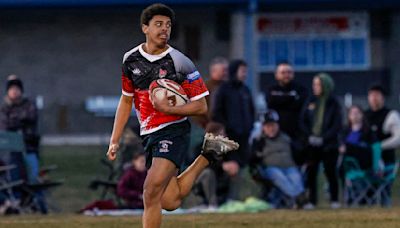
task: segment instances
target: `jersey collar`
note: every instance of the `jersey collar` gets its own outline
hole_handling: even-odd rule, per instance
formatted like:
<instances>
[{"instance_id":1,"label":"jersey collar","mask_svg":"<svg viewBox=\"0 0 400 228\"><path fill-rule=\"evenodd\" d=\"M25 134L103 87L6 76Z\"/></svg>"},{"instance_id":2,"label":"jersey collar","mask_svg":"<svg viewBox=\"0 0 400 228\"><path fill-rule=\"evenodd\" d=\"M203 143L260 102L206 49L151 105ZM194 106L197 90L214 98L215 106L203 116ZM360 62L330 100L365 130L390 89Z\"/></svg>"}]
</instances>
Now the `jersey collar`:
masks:
<instances>
[{"instance_id":1,"label":"jersey collar","mask_svg":"<svg viewBox=\"0 0 400 228\"><path fill-rule=\"evenodd\" d=\"M144 44L144 43L139 45L139 51L141 55L149 61L152 62L156 61L164 57L173 50L173 49L170 45L168 49L161 53L157 55L152 55L145 52L142 47Z\"/></svg>"}]
</instances>

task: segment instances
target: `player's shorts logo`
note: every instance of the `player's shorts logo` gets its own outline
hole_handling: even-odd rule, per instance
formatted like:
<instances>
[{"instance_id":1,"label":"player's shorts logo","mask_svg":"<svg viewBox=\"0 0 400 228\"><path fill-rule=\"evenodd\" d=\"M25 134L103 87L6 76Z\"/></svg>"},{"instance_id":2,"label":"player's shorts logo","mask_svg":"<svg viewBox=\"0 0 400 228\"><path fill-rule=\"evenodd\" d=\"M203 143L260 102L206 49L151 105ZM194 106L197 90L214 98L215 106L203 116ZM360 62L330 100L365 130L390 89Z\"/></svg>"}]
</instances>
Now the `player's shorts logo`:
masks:
<instances>
[{"instance_id":1,"label":"player's shorts logo","mask_svg":"<svg viewBox=\"0 0 400 228\"><path fill-rule=\"evenodd\" d=\"M171 145L174 143L171 141L167 140L163 140L158 143L160 143L160 147L159 152L161 153L165 153L169 152L169 145Z\"/></svg>"}]
</instances>

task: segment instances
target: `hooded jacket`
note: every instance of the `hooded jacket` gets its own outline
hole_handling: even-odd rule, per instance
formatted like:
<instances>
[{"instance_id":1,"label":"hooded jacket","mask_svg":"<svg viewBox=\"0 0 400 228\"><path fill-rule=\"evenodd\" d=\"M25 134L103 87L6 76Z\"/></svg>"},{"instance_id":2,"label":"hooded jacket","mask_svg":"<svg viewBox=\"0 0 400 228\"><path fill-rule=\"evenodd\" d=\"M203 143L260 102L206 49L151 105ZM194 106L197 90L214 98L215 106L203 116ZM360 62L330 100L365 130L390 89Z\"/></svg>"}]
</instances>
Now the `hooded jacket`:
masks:
<instances>
[{"instance_id":1,"label":"hooded jacket","mask_svg":"<svg viewBox=\"0 0 400 228\"><path fill-rule=\"evenodd\" d=\"M316 75L320 78L322 85L322 95L318 97L313 96L304 104L300 119L300 128L303 134L304 141L307 141L308 137L312 135L322 137L323 141L322 147L327 150L337 149L338 145L339 134L342 128L342 114L341 107L337 99L331 94L334 88L334 84L332 78L328 74L323 73Z\"/></svg>"},{"instance_id":2,"label":"hooded jacket","mask_svg":"<svg viewBox=\"0 0 400 228\"><path fill-rule=\"evenodd\" d=\"M211 116L212 120L221 123L225 126L227 133L232 133L241 136L248 136L253 126L255 113L252 96L249 88L244 83L237 79L237 73L240 66L246 64L240 60L235 60L230 63L229 68L229 80L223 83L216 92L212 108L212 112Z\"/></svg>"}]
</instances>

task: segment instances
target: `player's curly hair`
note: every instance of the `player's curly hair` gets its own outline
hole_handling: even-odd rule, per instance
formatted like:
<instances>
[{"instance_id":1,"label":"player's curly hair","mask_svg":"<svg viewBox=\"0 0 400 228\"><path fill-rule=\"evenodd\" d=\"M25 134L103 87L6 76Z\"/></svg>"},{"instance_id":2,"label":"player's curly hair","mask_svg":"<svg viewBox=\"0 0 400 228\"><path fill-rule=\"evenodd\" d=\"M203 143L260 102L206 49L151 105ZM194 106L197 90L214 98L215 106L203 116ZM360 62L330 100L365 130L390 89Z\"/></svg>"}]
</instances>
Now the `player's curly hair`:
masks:
<instances>
[{"instance_id":1,"label":"player's curly hair","mask_svg":"<svg viewBox=\"0 0 400 228\"><path fill-rule=\"evenodd\" d=\"M174 22L175 18L175 14L173 10L169 7L163 4L157 3L155 4L153 4L144 9L141 14L141 24L148 25L149 25L149 21L156 15L160 15L168 17L171 19L171 22Z\"/></svg>"}]
</instances>

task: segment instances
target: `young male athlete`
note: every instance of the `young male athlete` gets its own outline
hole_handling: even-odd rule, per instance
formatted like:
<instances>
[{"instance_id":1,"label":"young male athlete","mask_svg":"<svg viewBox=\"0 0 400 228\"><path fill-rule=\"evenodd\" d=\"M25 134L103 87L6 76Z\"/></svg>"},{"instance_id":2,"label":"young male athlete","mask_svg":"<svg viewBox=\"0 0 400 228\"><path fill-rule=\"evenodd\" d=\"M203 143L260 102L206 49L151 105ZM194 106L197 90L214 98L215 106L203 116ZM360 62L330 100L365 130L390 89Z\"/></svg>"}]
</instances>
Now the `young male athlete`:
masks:
<instances>
[{"instance_id":1,"label":"young male athlete","mask_svg":"<svg viewBox=\"0 0 400 228\"><path fill-rule=\"evenodd\" d=\"M221 136L206 134L201 155L184 172L177 176L179 167L188 148L190 125L186 116L193 115L201 115L207 113L207 107L205 98L209 93L199 73L192 62L184 55L167 44L170 36L174 13L170 8L162 4L153 4L143 11L141 17L142 30L146 37L146 42L129 51L124 55L122 69L122 93L116 113L113 130L107 155L110 160L115 160L118 149L118 144L124 127L128 119L134 104L141 127L141 134L143 138L146 152L146 162L149 169L144 185L143 197L144 201L143 228L161 227L161 209L173 210L179 207L182 199L189 193L195 180L202 170L219 157L229 151L237 149L239 145L235 142ZM152 81L161 78L173 80L181 85L190 99L189 103L178 107L170 106L167 97L158 100L153 98L149 91L149 86Z\"/></svg>"}]
</instances>

